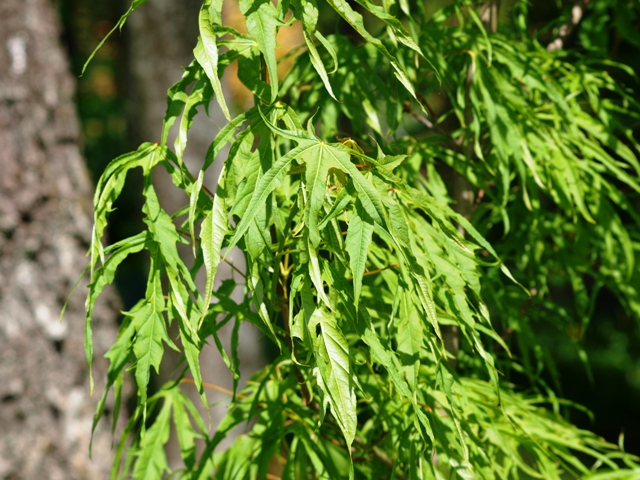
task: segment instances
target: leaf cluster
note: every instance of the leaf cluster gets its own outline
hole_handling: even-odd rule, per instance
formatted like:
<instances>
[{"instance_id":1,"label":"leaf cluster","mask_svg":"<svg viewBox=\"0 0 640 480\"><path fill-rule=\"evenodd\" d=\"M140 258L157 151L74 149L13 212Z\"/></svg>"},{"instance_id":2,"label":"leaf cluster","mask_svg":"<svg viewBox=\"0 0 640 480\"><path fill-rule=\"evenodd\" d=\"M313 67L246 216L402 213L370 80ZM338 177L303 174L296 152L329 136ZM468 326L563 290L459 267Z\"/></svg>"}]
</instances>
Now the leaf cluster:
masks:
<instances>
[{"instance_id":1,"label":"leaf cluster","mask_svg":"<svg viewBox=\"0 0 640 480\"><path fill-rule=\"evenodd\" d=\"M132 370L137 386L137 407L120 439L113 478L266 478L276 462L285 478L621 478L638 468L634 458L590 433L568 424L559 413L562 403L540 378L541 370L554 367L535 337L531 324L539 320L587 326L599 288L611 288L632 313L640 317L636 255L640 245L638 145L628 124L640 111L632 93L619 85L595 59L549 51L527 33L524 1L513 8L513 24L493 33L485 27L482 8L462 0L431 14L420 3L329 0L320 6L313 0L239 1L248 32L241 33L223 24L221 0L204 0L199 17L200 37L182 79L169 90L162 140L114 160L100 179L94 199L95 221L90 264L92 279L87 304L87 357L91 363L91 309L125 257L144 250L151 258L146 297L126 313L116 342L109 350L108 384L94 421L100 420L108 392L114 390L118 413L125 373ZM254 323L277 349L277 357L233 397L227 416L213 433L184 392L191 382L207 405L198 356L212 339L238 384L238 327L242 321ZM143 169L145 232L104 248L102 241L113 206L131 168ZM181 161L198 107L215 101L229 122L214 137L201 170L192 174ZM286 77L278 78L277 31L301 21L305 48ZM232 119L220 79L231 62L238 62L238 79L254 94L255 106ZM183 209L170 213L161 208L150 174L162 167L189 199ZM156 393L148 392L152 367L158 372L166 346L183 353L184 371ZM214 289L217 269L234 247L244 254L247 267ZM576 310L569 311L551 297L554 274L570 278ZM318 21L322 10L333 9L358 36L321 32ZM173 421L185 466L171 473L164 449ZM471 211L462 211L448 175L468 182L467 193L476 198ZM224 452L216 449L231 429L245 423L247 430ZM232 347L227 351L217 335L220 327L233 323ZM222 164L215 190L207 187L204 174L213 164ZM529 378L531 390L523 391L509 381L512 370ZM177 253L179 244L190 245L194 256L188 263ZM202 269L207 280L204 290L197 288L196 277ZM173 149L166 145L173 125L178 129ZM240 303L230 297L237 285L245 292ZM179 338L171 338L167 329L175 321Z\"/></svg>"}]
</instances>

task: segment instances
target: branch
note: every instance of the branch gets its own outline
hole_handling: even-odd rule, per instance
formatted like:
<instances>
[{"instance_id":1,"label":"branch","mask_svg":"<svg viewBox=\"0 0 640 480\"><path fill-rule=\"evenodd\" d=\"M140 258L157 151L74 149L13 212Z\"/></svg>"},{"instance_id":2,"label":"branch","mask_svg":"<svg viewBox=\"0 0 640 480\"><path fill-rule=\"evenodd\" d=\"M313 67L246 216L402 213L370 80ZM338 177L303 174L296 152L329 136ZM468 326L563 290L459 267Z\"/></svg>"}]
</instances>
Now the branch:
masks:
<instances>
[{"instance_id":1,"label":"branch","mask_svg":"<svg viewBox=\"0 0 640 480\"><path fill-rule=\"evenodd\" d=\"M591 0L577 0L571 11L571 15L567 22L566 22L558 29L558 37L547 46L547 51L551 52L557 50L562 49L566 40L571 34L582 19L585 10L590 1Z\"/></svg>"},{"instance_id":2,"label":"branch","mask_svg":"<svg viewBox=\"0 0 640 480\"><path fill-rule=\"evenodd\" d=\"M481 20L485 26L492 34L497 32L499 12L500 10L500 0L492 0L484 5L480 11L479 15Z\"/></svg>"}]
</instances>

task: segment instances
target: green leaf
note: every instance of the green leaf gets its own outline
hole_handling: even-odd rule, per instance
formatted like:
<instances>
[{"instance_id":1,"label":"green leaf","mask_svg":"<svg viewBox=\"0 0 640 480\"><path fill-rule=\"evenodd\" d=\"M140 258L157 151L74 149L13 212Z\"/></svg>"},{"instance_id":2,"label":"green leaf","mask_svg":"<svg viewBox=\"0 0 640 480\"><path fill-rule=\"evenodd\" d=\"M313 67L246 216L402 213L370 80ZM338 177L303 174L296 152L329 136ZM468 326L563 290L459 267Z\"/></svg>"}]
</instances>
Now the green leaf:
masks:
<instances>
[{"instance_id":1,"label":"green leaf","mask_svg":"<svg viewBox=\"0 0 640 480\"><path fill-rule=\"evenodd\" d=\"M482 3L450 2L439 10L404 0L330 0L318 7L315 0L240 0L248 34L223 24L222 0L202 0L194 59L170 90L160 146L147 144L111 163L96 186L85 348L91 366L91 317L97 298L128 255L140 252L151 258L145 297L126 313L116 341L108 353L107 388L97 404L94 429L113 391L115 429L128 367L138 384L137 406L118 441L112 478L262 478L280 463L283 478L550 478L620 478L637 468L638 459L563 420L564 406L542 379L546 371L558 383L551 352L544 350L531 325L548 322L561 333L568 331L581 359L587 358L578 338L597 317L598 293L606 289L632 317L640 315L638 296L640 217L637 212L640 164L634 128L640 114L633 83L618 83L633 70L602 58L613 27L627 37L640 12L630 1L612 8L598 4L582 22L578 42L592 51L549 52L530 34L524 3L513 10L513 20L490 32ZM207 406L199 355L207 343L214 343L235 383L227 415L214 433L181 389L192 381ZM145 232L103 248L109 218L131 168L142 169ZM196 180L181 160L200 105L207 109L214 95L229 123L218 127ZM238 391L241 323L252 322L279 352ZM147 399L151 369L165 368L164 347L177 349L166 331L175 318L181 361L169 384ZM234 72L253 97L254 106L231 121L220 77ZM302 44L278 58L294 60L289 74L278 80L276 34L290 27ZM151 179L165 170L187 201L168 212ZM239 249L247 264L214 290L222 249ZM172 414L184 467L169 473L165 451ZM327 38L322 34L333 8L356 31L357 40L341 27ZM225 160L214 198L204 186L207 169ZM180 118L174 154L166 145L169 132ZM247 427L229 447L220 444L240 424ZM191 242L195 261L184 261L179 245ZM230 348L221 344L221 328L232 328ZM471 192L474 198L469 213L456 210ZM513 285L514 276L533 293L529 299ZM560 18L546 30L553 35L566 19ZM558 304L558 288L572 295ZM530 388L509 383L524 378ZM462 177L472 185L459 188Z\"/></svg>"},{"instance_id":2,"label":"green leaf","mask_svg":"<svg viewBox=\"0 0 640 480\"><path fill-rule=\"evenodd\" d=\"M307 197L305 207L305 222L309 231L309 237L312 244L317 247L320 242L320 234L318 226L318 217L321 211L324 202L327 185L327 176L330 168L338 165L333 162L333 157L327 153L330 147L325 148L324 144L320 143L312 148L305 150L300 156L306 166L306 179Z\"/></svg>"},{"instance_id":3,"label":"green leaf","mask_svg":"<svg viewBox=\"0 0 640 480\"><path fill-rule=\"evenodd\" d=\"M194 468L196 457L196 440L203 437L206 429L200 418L200 415L193 405L190 399L176 388L170 391L173 395L172 403L173 407L173 421L179 444L182 458L186 467L190 469ZM192 424L192 418L195 420L199 431L195 430Z\"/></svg>"},{"instance_id":4,"label":"green leaf","mask_svg":"<svg viewBox=\"0 0 640 480\"><path fill-rule=\"evenodd\" d=\"M428 114L421 102L418 102L414 88L407 76L405 71L399 64L396 58L391 54L380 40L369 33L365 27L362 15L352 9L350 5L344 0L328 0L328 2L365 40L372 45L387 58L394 71L394 74L405 88L418 103L425 114Z\"/></svg>"},{"instance_id":5,"label":"green leaf","mask_svg":"<svg viewBox=\"0 0 640 480\"><path fill-rule=\"evenodd\" d=\"M161 144L162 147L166 146L170 130L173 125L182 112L183 108L189 97L186 91L189 85L195 81L201 74L202 70L197 62L193 61L185 70L180 80L173 85L168 91L167 98L167 109L164 117Z\"/></svg>"},{"instance_id":6,"label":"green leaf","mask_svg":"<svg viewBox=\"0 0 640 480\"><path fill-rule=\"evenodd\" d=\"M327 214L322 221L318 226L319 230L323 230L327 225L339 215L344 212L346 208L351 202L352 198L347 189L348 188L343 188L338 195L335 200L333 204Z\"/></svg>"},{"instance_id":7,"label":"green leaf","mask_svg":"<svg viewBox=\"0 0 640 480\"><path fill-rule=\"evenodd\" d=\"M363 218L363 212L359 212L357 208L352 214L349 224L345 244L345 248L349 255L350 265L353 274L355 307L358 308L362 285L362 280L366 265L368 248L371 243L374 229L373 224L368 222L366 218Z\"/></svg>"},{"instance_id":8,"label":"green leaf","mask_svg":"<svg viewBox=\"0 0 640 480\"><path fill-rule=\"evenodd\" d=\"M420 363L421 351L423 344L423 325L413 303L408 295L404 294L401 301L402 305L401 313L396 324L398 348L397 349L407 377L410 386L413 391L417 390L418 372Z\"/></svg>"},{"instance_id":9,"label":"green leaf","mask_svg":"<svg viewBox=\"0 0 640 480\"><path fill-rule=\"evenodd\" d=\"M356 399L354 388L355 382L350 364L349 347L332 314L318 308L310 318L308 327L311 335L316 338L315 343L315 354L318 365L318 383L330 405L331 410L343 433L348 449L353 442L357 428ZM320 326L320 334L316 335L316 326Z\"/></svg>"},{"instance_id":10,"label":"green leaf","mask_svg":"<svg viewBox=\"0 0 640 480\"><path fill-rule=\"evenodd\" d=\"M92 452L92 442L94 433L98 423L105 411L107 397L112 386L117 385L114 389L115 403L113 410L112 421L112 435L114 435L118 422L122 396L121 386L123 379L123 371L130 358L132 347L132 340L135 333L135 327L132 321L128 321L126 317L119 329L116 342L110 347L105 356L109 361L109 366L107 374L107 382L104 392L97 405L92 424L92 436L89 448L90 457Z\"/></svg>"},{"instance_id":11,"label":"green leaf","mask_svg":"<svg viewBox=\"0 0 640 480\"><path fill-rule=\"evenodd\" d=\"M196 248L195 225L196 213L199 196L201 191L204 178L204 171L200 171L199 175L193 188L190 196L189 217L189 228L190 236L192 244L192 249L194 257L196 257Z\"/></svg>"},{"instance_id":12,"label":"green leaf","mask_svg":"<svg viewBox=\"0 0 640 480\"><path fill-rule=\"evenodd\" d=\"M332 157L338 167L346 173L350 175L358 192L358 198L367 214L376 222L381 225L385 225L386 213L383 206L380 195L376 188L364 176L351 161L348 155L344 154L348 152L354 152L339 144L331 146L333 147L327 151Z\"/></svg>"},{"instance_id":13,"label":"green leaf","mask_svg":"<svg viewBox=\"0 0 640 480\"><path fill-rule=\"evenodd\" d=\"M198 112L197 107L201 105L208 106L211 98L211 91L210 86L204 77L198 78L189 95L184 105L184 110L180 122L178 134L174 143L175 155L177 159L180 173L184 167L183 160L183 155L186 148L188 138L188 132L193 124L193 120Z\"/></svg>"},{"instance_id":14,"label":"green leaf","mask_svg":"<svg viewBox=\"0 0 640 480\"><path fill-rule=\"evenodd\" d=\"M308 49L311 62L314 67L320 76L322 80L325 87L330 95L334 100L338 101L338 99L336 98L332 88L326 70L315 45L311 37L311 33L307 29L303 29L303 35Z\"/></svg>"},{"instance_id":15,"label":"green leaf","mask_svg":"<svg viewBox=\"0 0 640 480\"><path fill-rule=\"evenodd\" d=\"M223 167L219 177L217 193L215 195L212 208L205 218L202 224L200 237L206 272L206 283L205 287L203 317L200 321L201 324L206 313L206 309L210 303L215 277L221 257L221 249L224 238L228 230L228 221L226 217L226 211L225 200L221 195L223 191L226 169Z\"/></svg>"},{"instance_id":16,"label":"green leaf","mask_svg":"<svg viewBox=\"0 0 640 480\"><path fill-rule=\"evenodd\" d=\"M282 23L278 17L278 11L269 0L240 0L239 5L241 11L245 18L246 26L248 31L254 38L265 60L267 68L269 81L271 89L271 98L270 103L275 102L278 96L278 84L276 50L277 46L276 37L276 28Z\"/></svg>"},{"instance_id":17,"label":"green leaf","mask_svg":"<svg viewBox=\"0 0 640 480\"><path fill-rule=\"evenodd\" d=\"M165 401L158 415L155 419L153 425L146 431L141 443L140 449L138 453L138 457L133 474L133 478L140 480L156 480L163 477L165 473L170 471L164 447L168 441L170 432L170 416L172 408L172 403L169 397L165 397Z\"/></svg>"},{"instance_id":18,"label":"green leaf","mask_svg":"<svg viewBox=\"0 0 640 480\"><path fill-rule=\"evenodd\" d=\"M150 370L153 366L158 373L164 350L162 345L163 341L176 350L178 349L169 338L163 313L165 305L160 275L159 254L157 246L150 247L152 261L151 268L152 273L147 284L146 299L135 308L124 314L130 317L136 331L136 337L133 344L133 351L136 358L135 375L140 403L145 405L147 396L147 388L150 378Z\"/></svg>"},{"instance_id":19,"label":"green leaf","mask_svg":"<svg viewBox=\"0 0 640 480\"><path fill-rule=\"evenodd\" d=\"M126 239L112 245L106 252L110 254L105 260L102 265L94 274L91 282L89 286L89 292L86 299L85 338L85 342L84 346L90 374L90 392L93 393L92 361L93 361L93 345L92 328L91 323L93 310L97 299L107 285L112 284L115 278L115 274L118 267L129 255L139 252L148 245L151 240L150 236L147 232L143 232L135 236Z\"/></svg>"},{"instance_id":20,"label":"green leaf","mask_svg":"<svg viewBox=\"0 0 640 480\"><path fill-rule=\"evenodd\" d=\"M309 260L309 276L316 290L318 297L327 307L331 309L331 303L324 290L324 283L322 277L322 273L320 265L320 261L316 250L310 240L307 244L307 249Z\"/></svg>"},{"instance_id":21,"label":"green leaf","mask_svg":"<svg viewBox=\"0 0 640 480\"><path fill-rule=\"evenodd\" d=\"M248 206L241 220L238 224L233 235L229 241L228 252L239 241L254 220L260 209L265 203L269 195L278 185L294 159L317 146L314 142L301 142L299 145L278 159L272 166L259 180L256 186Z\"/></svg>"},{"instance_id":22,"label":"green leaf","mask_svg":"<svg viewBox=\"0 0 640 480\"><path fill-rule=\"evenodd\" d=\"M113 210L113 204L120 194L124 185L128 171L133 168L145 166L150 169L160 158L155 154L156 146L146 142L140 146L137 151L123 155L113 160L105 170L97 184L93 200L94 208L94 223L91 250L91 270L93 278L93 270L99 258L104 264L104 254L102 240L107 223L108 214Z\"/></svg>"},{"instance_id":23,"label":"green leaf","mask_svg":"<svg viewBox=\"0 0 640 480\"><path fill-rule=\"evenodd\" d=\"M281 348L280 340L276 334L275 330L265 303L264 286L260 274L257 263L253 263L250 270L251 273L247 277L249 289L252 293L252 302L258 312L259 317L264 323L272 337L271 337L278 347Z\"/></svg>"},{"instance_id":24,"label":"green leaf","mask_svg":"<svg viewBox=\"0 0 640 480\"><path fill-rule=\"evenodd\" d=\"M146 400L146 391L150 376L150 369L152 365L158 373L164 350L162 344L162 340L169 341L166 331L165 321L161 314L154 311L152 305L145 305L137 310L130 311L125 314L131 317L136 328L137 334L133 349L137 360L136 367L136 382L138 386L138 393L141 399L141 404Z\"/></svg>"},{"instance_id":25,"label":"green leaf","mask_svg":"<svg viewBox=\"0 0 640 480\"><path fill-rule=\"evenodd\" d=\"M211 83L217 101L225 117L231 122L231 117L225 101L221 83L218 71L218 46L216 42L217 37L212 27L212 20L210 17L210 12L213 6L210 0L206 0L203 4L200 10L199 17L199 25L200 37L194 51L194 55L199 64L203 67Z\"/></svg>"}]
</instances>

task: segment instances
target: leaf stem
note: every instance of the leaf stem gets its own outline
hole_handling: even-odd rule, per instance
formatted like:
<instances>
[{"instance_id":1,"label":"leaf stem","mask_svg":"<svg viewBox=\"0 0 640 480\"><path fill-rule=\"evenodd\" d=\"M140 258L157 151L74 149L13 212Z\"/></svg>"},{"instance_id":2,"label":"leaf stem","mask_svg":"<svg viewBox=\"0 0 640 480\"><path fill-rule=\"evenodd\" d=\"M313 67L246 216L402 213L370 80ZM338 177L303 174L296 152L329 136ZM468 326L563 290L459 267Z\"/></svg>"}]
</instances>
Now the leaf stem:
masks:
<instances>
[{"instance_id":1,"label":"leaf stem","mask_svg":"<svg viewBox=\"0 0 640 480\"><path fill-rule=\"evenodd\" d=\"M202 382L203 386L232 396L234 393L233 391L215 384L206 382ZM188 378L182 378L179 383L186 383L196 385L194 379ZM247 396L240 393L236 393L236 396L242 399Z\"/></svg>"}]
</instances>

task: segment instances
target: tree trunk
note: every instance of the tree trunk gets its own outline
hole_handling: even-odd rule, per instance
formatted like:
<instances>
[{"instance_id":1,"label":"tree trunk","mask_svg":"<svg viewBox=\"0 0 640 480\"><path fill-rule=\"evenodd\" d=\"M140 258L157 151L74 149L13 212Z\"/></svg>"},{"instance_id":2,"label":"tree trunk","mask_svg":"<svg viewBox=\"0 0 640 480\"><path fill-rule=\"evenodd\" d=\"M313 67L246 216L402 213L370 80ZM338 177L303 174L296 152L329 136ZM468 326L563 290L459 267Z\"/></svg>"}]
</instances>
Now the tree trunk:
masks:
<instances>
[{"instance_id":1,"label":"tree trunk","mask_svg":"<svg viewBox=\"0 0 640 480\"><path fill-rule=\"evenodd\" d=\"M47 0L1 0L0 6L0 191L0 479L107 479L112 457L110 435L105 424L98 429L93 448L93 462L89 458L88 449L96 398L90 398L88 375L83 347L84 301L82 292L72 296L64 320L59 321L59 313L73 286L84 269L92 225L91 186L78 144L79 131L73 99L74 85L59 39L59 26L53 5ZM106 375L106 365L102 356L115 338L117 304L113 290L108 290L94 316L95 367L96 389L100 390L100 382ZM79 290L86 290L86 278L81 282Z\"/></svg>"}]
</instances>

